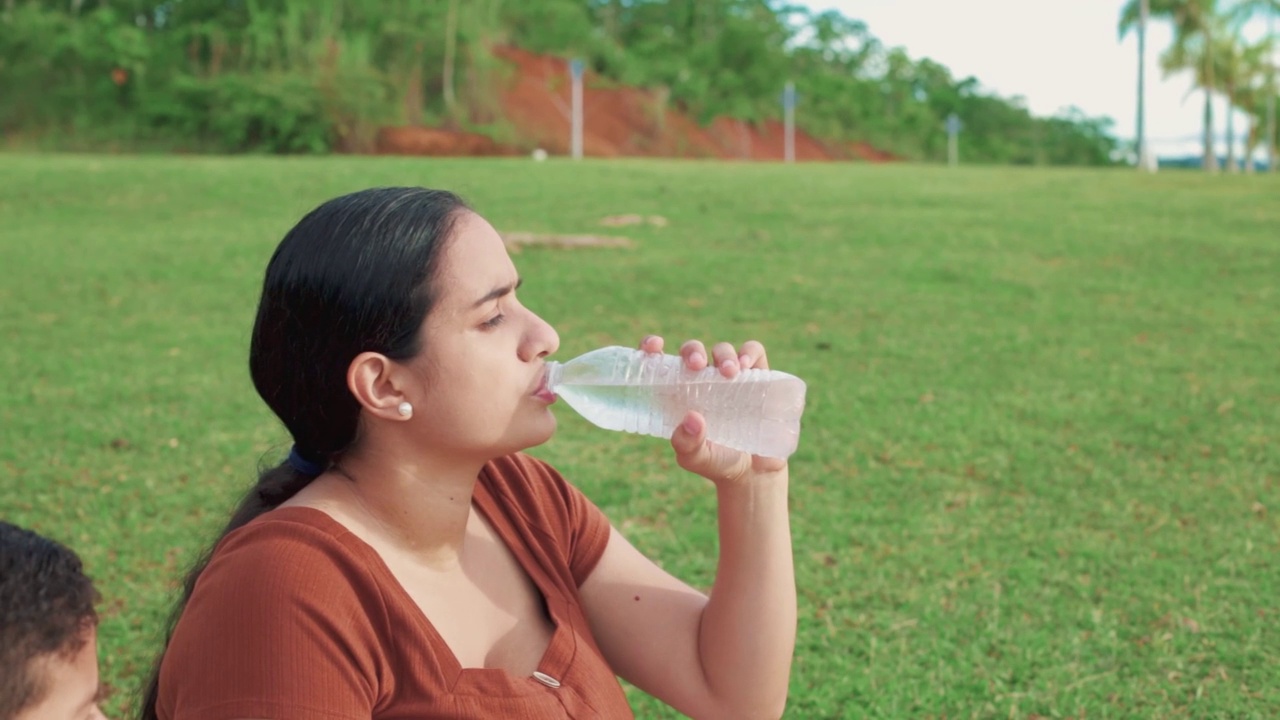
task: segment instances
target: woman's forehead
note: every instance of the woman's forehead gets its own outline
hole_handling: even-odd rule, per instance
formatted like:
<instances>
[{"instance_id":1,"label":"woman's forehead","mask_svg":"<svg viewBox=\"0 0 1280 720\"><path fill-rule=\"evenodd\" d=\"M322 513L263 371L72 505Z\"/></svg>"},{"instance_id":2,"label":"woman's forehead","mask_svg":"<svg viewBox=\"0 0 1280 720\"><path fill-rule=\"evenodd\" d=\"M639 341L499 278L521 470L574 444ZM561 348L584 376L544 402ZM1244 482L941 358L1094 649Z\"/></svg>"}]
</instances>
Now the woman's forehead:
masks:
<instances>
[{"instance_id":1,"label":"woman's forehead","mask_svg":"<svg viewBox=\"0 0 1280 720\"><path fill-rule=\"evenodd\" d=\"M471 305L495 289L518 282L518 274L501 238L495 229L479 215L468 212L459 218L441 259L440 279L444 281L440 296L443 303Z\"/></svg>"}]
</instances>

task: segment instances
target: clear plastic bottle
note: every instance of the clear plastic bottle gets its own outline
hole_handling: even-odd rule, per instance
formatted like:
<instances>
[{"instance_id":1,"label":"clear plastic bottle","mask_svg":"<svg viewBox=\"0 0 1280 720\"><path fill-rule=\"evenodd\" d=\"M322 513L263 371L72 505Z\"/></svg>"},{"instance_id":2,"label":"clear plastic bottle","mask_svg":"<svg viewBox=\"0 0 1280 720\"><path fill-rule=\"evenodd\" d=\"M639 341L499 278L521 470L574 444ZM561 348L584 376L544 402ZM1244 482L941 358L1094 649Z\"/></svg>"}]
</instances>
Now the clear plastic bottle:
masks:
<instances>
[{"instance_id":1,"label":"clear plastic bottle","mask_svg":"<svg viewBox=\"0 0 1280 720\"><path fill-rule=\"evenodd\" d=\"M713 366L700 371L688 370L680 356L646 353L638 349L610 346L590 352L563 363L548 361L547 388L593 424L606 429L669 438L688 410L697 410L706 418L708 439L721 445L762 456L787 458L797 447L806 391L805 383L793 375L773 370L751 369L740 372L734 379L726 378Z\"/></svg>"}]
</instances>

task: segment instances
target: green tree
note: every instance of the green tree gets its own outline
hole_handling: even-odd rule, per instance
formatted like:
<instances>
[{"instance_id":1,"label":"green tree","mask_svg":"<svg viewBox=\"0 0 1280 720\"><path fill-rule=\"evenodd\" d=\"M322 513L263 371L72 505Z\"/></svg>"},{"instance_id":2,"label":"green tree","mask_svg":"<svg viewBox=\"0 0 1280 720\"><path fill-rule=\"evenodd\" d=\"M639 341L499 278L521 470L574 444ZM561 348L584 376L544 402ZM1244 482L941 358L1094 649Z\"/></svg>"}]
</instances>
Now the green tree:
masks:
<instances>
[{"instance_id":1,"label":"green tree","mask_svg":"<svg viewBox=\"0 0 1280 720\"><path fill-rule=\"evenodd\" d=\"M799 126L834 146L866 141L907 158L940 161L944 156L943 120L953 111L965 119L967 162L1110 162L1108 153L1092 152L1102 122L1076 115L1036 119L1016 100L985 93L975 78L958 79L940 62L883 46L863 23L835 11L817 12L779 0L430 0L32 0L8 3L0 32L0 129L37 133L47 128L86 144L117 138L223 151L317 152L364 149L382 124L443 124L497 132L505 64L491 50L506 43L537 52L587 58L598 77L651 89L654 95L705 122L722 116L757 123L780 118L780 90L793 80L801 93Z\"/></svg>"}]
</instances>

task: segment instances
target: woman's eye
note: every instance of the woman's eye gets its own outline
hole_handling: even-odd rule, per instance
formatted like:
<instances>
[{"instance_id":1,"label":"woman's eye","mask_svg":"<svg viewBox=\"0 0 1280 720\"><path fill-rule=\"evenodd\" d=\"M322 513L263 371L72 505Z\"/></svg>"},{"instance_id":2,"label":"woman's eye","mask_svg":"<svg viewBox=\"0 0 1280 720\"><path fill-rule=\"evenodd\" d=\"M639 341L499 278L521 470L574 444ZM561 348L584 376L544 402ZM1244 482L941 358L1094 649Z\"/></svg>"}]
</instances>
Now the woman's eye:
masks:
<instances>
[{"instance_id":1,"label":"woman's eye","mask_svg":"<svg viewBox=\"0 0 1280 720\"><path fill-rule=\"evenodd\" d=\"M495 328L503 322L505 318L504 314L499 313L492 318L482 323L482 327L489 329Z\"/></svg>"}]
</instances>

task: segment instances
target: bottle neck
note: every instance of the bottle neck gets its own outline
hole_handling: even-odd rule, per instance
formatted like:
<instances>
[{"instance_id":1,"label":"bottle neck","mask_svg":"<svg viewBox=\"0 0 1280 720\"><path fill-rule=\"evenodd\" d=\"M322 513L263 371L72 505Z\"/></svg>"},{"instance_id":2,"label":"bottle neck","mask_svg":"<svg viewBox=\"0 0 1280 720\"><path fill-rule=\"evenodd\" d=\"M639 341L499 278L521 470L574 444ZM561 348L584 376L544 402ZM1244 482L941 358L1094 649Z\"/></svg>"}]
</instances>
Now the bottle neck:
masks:
<instances>
[{"instance_id":1,"label":"bottle neck","mask_svg":"<svg viewBox=\"0 0 1280 720\"><path fill-rule=\"evenodd\" d=\"M560 383L563 373L563 364L556 361L545 361L546 375L545 385L548 390L554 393L556 388Z\"/></svg>"}]
</instances>

